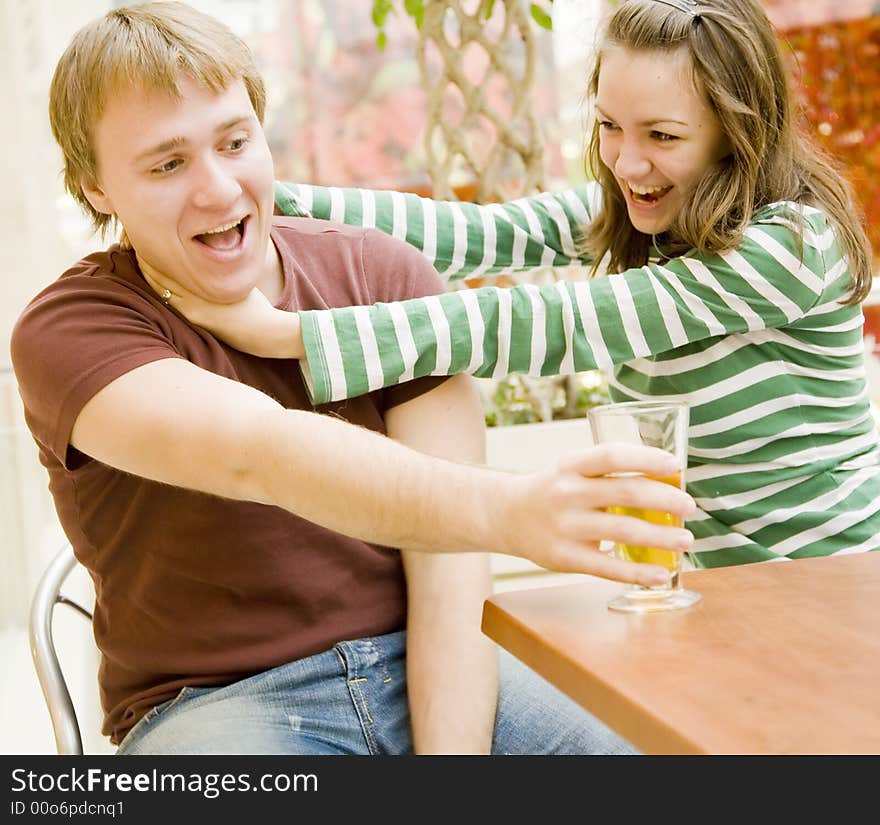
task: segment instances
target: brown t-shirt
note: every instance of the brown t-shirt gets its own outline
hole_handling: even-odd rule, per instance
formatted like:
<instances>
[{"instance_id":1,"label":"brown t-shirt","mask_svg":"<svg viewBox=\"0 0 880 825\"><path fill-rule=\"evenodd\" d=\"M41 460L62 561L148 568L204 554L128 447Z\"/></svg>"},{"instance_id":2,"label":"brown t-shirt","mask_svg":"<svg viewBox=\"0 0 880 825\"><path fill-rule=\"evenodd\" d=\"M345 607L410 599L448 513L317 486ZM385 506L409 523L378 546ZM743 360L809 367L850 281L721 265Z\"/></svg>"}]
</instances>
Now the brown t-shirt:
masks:
<instances>
[{"instance_id":1,"label":"brown t-shirt","mask_svg":"<svg viewBox=\"0 0 880 825\"><path fill-rule=\"evenodd\" d=\"M94 634L102 654L99 681L105 716L103 731L116 744L149 708L172 697L183 687L225 684L332 647L337 641L390 632L405 625L405 585L399 551L367 544L325 529L276 507L225 499L153 482L115 469L81 454L68 444L72 427L84 404L99 390L131 369L161 358L182 357L213 373L256 387L290 409L311 409L296 360L255 358L227 346L162 304L143 280L133 254L116 246L83 259L37 296L24 311L13 332L12 357L29 427L37 443L61 524L96 586ZM382 233L304 218L275 218L272 237L283 262L284 288L278 307L294 310L372 303L442 292L437 272L415 249ZM319 409L382 433L384 411L438 385L433 378ZM156 450L174 450L174 444L156 444Z\"/></svg>"}]
</instances>

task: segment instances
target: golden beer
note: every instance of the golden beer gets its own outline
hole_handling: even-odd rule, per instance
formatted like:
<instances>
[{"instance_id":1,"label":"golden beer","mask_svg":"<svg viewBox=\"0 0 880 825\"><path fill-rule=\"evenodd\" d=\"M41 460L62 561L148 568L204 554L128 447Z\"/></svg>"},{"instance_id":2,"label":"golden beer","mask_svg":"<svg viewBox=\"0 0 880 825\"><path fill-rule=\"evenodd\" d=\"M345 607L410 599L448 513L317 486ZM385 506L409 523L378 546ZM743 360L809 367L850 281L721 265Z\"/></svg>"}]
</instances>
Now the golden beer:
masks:
<instances>
[{"instance_id":1,"label":"golden beer","mask_svg":"<svg viewBox=\"0 0 880 825\"><path fill-rule=\"evenodd\" d=\"M675 575L680 570L681 562L681 553L645 546L621 544L617 543L616 552L619 557L634 562L654 564L665 568ZM632 507L614 506L607 508L609 512L616 515L623 515L638 518L660 526L672 526L681 527L683 523L681 517L665 512ZM653 476L645 477L680 488L681 484L680 473L670 476L659 477Z\"/></svg>"},{"instance_id":2,"label":"golden beer","mask_svg":"<svg viewBox=\"0 0 880 825\"><path fill-rule=\"evenodd\" d=\"M635 401L596 405L587 411L594 443L625 444L654 448L666 451L676 459L678 471L667 476L641 476L682 489L687 463L689 408L685 402L673 399L657 399L652 401ZM644 613L685 608L700 602L701 594L681 587L682 553L649 546L617 543L614 550L618 558L637 563L649 563L666 569L671 574L668 583L655 585L632 584L608 602L609 609L626 613ZM607 512L641 519L658 528L666 527L683 527L682 519L670 513L631 506L615 506L607 507ZM612 475L639 475L627 472Z\"/></svg>"}]
</instances>

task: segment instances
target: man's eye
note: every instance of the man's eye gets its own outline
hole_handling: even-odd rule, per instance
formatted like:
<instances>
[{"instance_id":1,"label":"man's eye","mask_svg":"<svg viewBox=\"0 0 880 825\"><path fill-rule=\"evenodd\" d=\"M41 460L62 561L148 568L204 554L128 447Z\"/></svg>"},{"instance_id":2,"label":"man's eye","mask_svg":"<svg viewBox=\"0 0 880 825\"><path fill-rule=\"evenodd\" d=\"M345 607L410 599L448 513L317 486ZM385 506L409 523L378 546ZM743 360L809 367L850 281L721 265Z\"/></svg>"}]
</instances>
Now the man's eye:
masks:
<instances>
[{"instance_id":1,"label":"man's eye","mask_svg":"<svg viewBox=\"0 0 880 825\"><path fill-rule=\"evenodd\" d=\"M175 170L183 162L179 159L172 159L152 169L151 172L154 174L160 175L169 173Z\"/></svg>"}]
</instances>

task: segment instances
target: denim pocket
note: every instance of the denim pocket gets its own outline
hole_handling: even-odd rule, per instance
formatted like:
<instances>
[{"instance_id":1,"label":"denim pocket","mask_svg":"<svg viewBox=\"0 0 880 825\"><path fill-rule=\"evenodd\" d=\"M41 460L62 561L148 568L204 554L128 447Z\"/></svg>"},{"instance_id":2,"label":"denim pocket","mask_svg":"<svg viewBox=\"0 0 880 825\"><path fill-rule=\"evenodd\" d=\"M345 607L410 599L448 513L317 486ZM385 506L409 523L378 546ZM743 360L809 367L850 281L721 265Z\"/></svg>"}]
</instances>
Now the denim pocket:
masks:
<instances>
[{"instance_id":1,"label":"denim pocket","mask_svg":"<svg viewBox=\"0 0 880 825\"><path fill-rule=\"evenodd\" d=\"M187 686L183 686L177 695L166 701L152 708L144 718L154 719L179 704L185 698L193 693L197 689Z\"/></svg>"},{"instance_id":2,"label":"denim pocket","mask_svg":"<svg viewBox=\"0 0 880 825\"><path fill-rule=\"evenodd\" d=\"M185 685L175 696L151 708L127 733L120 744L116 754L123 753L126 746L134 742L143 730L152 723L164 713L176 706L184 699L198 690Z\"/></svg>"}]
</instances>

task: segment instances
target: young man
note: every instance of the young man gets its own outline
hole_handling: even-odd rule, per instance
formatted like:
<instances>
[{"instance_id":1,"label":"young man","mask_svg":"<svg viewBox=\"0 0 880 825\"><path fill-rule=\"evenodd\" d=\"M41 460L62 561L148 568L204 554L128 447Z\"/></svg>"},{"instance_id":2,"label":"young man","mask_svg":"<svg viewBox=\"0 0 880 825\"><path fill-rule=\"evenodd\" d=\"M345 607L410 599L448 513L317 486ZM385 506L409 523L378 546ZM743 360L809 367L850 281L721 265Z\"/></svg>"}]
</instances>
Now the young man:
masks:
<instances>
[{"instance_id":1,"label":"young man","mask_svg":"<svg viewBox=\"0 0 880 825\"><path fill-rule=\"evenodd\" d=\"M187 321L171 305L171 285L215 304L235 304L256 288L274 305L290 310L394 300L440 291L435 272L416 251L382 234L299 218L273 217L273 166L262 128L264 89L246 46L220 23L180 3L156 3L113 10L78 33L57 66L49 100L53 131L63 151L67 186L101 229L118 221L125 241L79 262L31 302L14 330L12 352L29 426L40 448L60 520L96 586L95 636L102 653L100 680L106 732L123 753L198 753L615 752L628 746L515 662L504 658L499 680L495 649L479 634L480 607L491 586L484 550L516 553L550 566L645 582L658 580L656 568L626 564L594 552L601 537L687 550L689 533L610 516L598 509L619 501L687 514L693 503L677 490L644 479L594 477L619 469L663 476L667 457L654 451L593 451L554 472L518 477L482 469L483 433L480 407L469 379L429 380L315 411L308 402L296 361L243 355Z\"/></svg>"}]
</instances>

